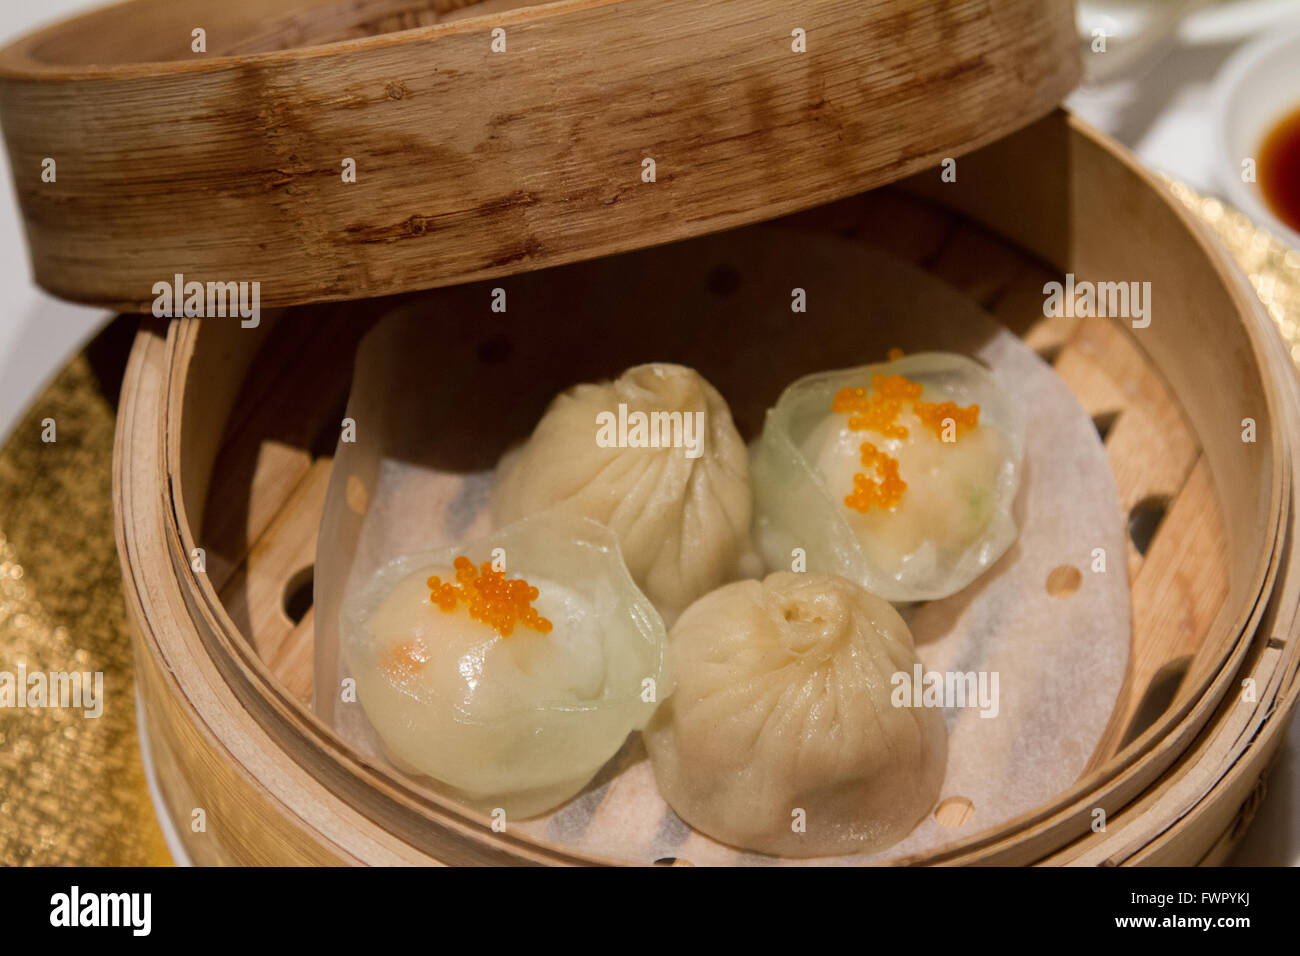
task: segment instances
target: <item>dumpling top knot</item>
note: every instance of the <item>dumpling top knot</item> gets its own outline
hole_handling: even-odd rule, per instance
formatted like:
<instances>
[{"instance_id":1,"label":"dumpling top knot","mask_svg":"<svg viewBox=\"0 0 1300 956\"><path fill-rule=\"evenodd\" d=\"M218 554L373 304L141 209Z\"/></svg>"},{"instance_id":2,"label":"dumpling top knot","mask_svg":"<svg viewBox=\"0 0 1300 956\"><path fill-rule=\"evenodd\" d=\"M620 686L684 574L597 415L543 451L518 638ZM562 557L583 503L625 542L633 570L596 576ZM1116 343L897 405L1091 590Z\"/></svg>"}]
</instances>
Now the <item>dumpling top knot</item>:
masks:
<instances>
[{"instance_id":1,"label":"dumpling top knot","mask_svg":"<svg viewBox=\"0 0 1300 956\"><path fill-rule=\"evenodd\" d=\"M852 639L854 632L854 615L859 613L857 587L839 576L818 576L789 572L778 572L771 575L762 583L763 595L770 616L778 628L781 645L792 654L801 658L823 660L834 654L843 643ZM895 635L883 626L879 631L893 639ZM911 636L904 630L901 634Z\"/></svg>"},{"instance_id":2,"label":"dumpling top knot","mask_svg":"<svg viewBox=\"0 0 1300 956\"><path fill-rule=\"evenodd\" d=\"M707 416L709 403L705 388L708 384L698 373L688 367L669 363L651 363L630 368L612 383L616 394L630 405L635 402L641 410L704 411Z\"/></svg>"}]
</instances>

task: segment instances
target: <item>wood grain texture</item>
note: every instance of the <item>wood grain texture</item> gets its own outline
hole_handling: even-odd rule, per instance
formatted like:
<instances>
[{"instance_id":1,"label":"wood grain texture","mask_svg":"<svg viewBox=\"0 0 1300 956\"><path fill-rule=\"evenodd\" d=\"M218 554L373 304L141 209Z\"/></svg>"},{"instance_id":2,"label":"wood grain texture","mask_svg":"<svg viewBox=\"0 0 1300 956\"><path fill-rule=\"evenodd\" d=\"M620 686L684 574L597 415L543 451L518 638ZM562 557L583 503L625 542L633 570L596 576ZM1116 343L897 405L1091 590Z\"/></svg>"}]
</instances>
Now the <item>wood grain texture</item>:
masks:
<instances>
[{"instance_id":1,"label":"wood grain texture","mask_svg":"<svg viewBox=\"0 0 1300 956\"><path fill-rule=\"evenodd\" d=\"M1128 570L1132 605L1132 643L1125 681L1108 726L1085 772L1085 777L1101 768L1175 702L1194 655L1199 651L1228 597L1223 518L1194 434L1161 376L1114 321L1057 316L1042 317L1043 285L1053 277L1046 270L1031 267L999 293L994 312L1014 328L1029 323L1023 337L1053 362L1055 369L1102 431L1122 513L1130 518L1152 503L1159 503L1158 523L1140 551L1130 533L1122 563L1112 570Z\"/></svg>"},{"instance_id":2,"label":"wood grain texture","mask_svg":"<svg viewBox=\"0 0 1300 956\"><path fill-rule=\"evenodd\" d=\"M1132 582L1133 643L1125 680L1109 724L1087 770L1100 768L1177 700L1190 694L1195 683L1184 680L1194 656L1199 652L1226 601L1228 567L1222 559L1226 535L1205 462L1201 459L1172 498L1172 504ZM1154 485L1165 478L1165 470L1158 465L1145 477ZM1145 726L1133 726L1138 718L1145 718Z\"/></svg>"},{"instance_id":3,"label":"wood grain texture","mask_svg":"<svg viewBox=\"0 0 1300 956\"><path fill-rule=\"evenodd\" d=\"M1134 577L1135 668L1134 690L1169 657L1193 655L1193 664L1172 702L1145 731L1058 798L1001 828L975 834L955 826L953 844L914 863L1196 862L1222 853L1294 705L1300 645L1300 563L1290 527L1298 402L1275 335L1225 263L1150 179L1114 148L1060 114L961 167L972 188L1001 190L1002 202L972 214L979 200L964 192L937 192L945 210L899 194L874 193L792 217L784 226L866 237L937 270L1063 364L1078 349L1096 365L1074 381L1090 410L1126 401L1114 428L1136 409L1165 423L1164 441L1191 451L1182 480L1169 479L1166 461L1136 462L1118 484L1136 496L1144 481L1172 482L1173 504ZM404 859L451 862L602 862L541 841L494 835L453 806L425 796L351 752L302 706L310 657L310 616L294 627L276 616L275 592L298 567L311 525L310 476L327 468L298 419L329 421L314 405L329 388L280 406L279 440L257 416L275 389L260 372L251 380L263 397L216 378L246 377L251 368L290 368L295 337L283 321L259 339L231 324L184 321L153 327L138 343L118 436L119 530L132 608L139 621L138 653L160 664L146 692L151 706L182 729L162 732L180 786L167 799L181 822L192 793L227 793L224 813L256 815L270 833L241 830L220 848L228 859L308 861L322 854L347 862ZM1055 269L1110 262L1092 246L1102 241L1162 288L1173 282L1217 317L1214 322L1175 311L1144 329L1086 350L1097 328L1043 318L1033 292ZM185 556L233 504L249 520L230 539L228 583L243 575L252 633L242 633L217 582L192 573ZM1065 194L1116 227L1108 237L1076 226L1053 202ZM255 461L274 452L295 463L254 482L256 469L233 481L221 461ZM1258 414L1260 447L1242 447L1236 430L1223 427L1245 408ZM1219 357L1211 400L1190 389L1204 352ZM1023 194L1055 197L1038 208L1045 221L1016 222L1014 212ZM1242 675L1254 675L1261 691L1250 707L1236 706ZM1031 161L1064 144L1072 160L1054 167ZM1109 816L1106 832L1091 831L1098 806ZM978 162L1001 172L995 180L978 176ZM1018 251L989 229L1018 238Z\"/></svg>"},{"instance_id":4,"label":"wood grain texture","mask_svg":"<svg viewBox=\"0 0 1300 956\"><path fill-rule=\"evenodd\" d=\"M911 178L905 186L975 218L1040 257L1057 277L1069 270L1081 278L1151 280L1160 309L1150 328L1128 332L1149 367L1159 373L1200 443L1223 512L1228 574L1228 600L1215 618L1170 709L1061 801L1059 809L1023 819L1015 836L985 841L978 856L955 851L944 862L994 861L1015 864L1045 859L1042 851L1066 829L1088 834L1093 809L1102 808L1113 820L1138 794L1166 774L1234 688L1234 678L1270 636L1261 631L1285 553L1295 553L1287 518L1291 511L1291 448L1283 433L1294 430L1293 370L1280 353L1280 338L1219 248L1118 145L1071 119L1057 128L1047 121L965 158L960 167L961 189L948 188L931 173ZM1210 828L1181 827L1178 817L1150 820L1169 829L1180 861L1196 863L1221 833ZM1257 443L1242 443L1241 422L1248 416L1271 433ZM1101 831L1080 838L1079 846L1109 846L1113 834ZM1293 707L1294 692L1277 701ZM1258 770L1260 757L1254 754L1248 764Z\"/></svg>"},{"instance_id":5,"label":"wood grain texture","mask_svg":"<svg viewBox=\"0 0 1300 956\"><path fill-rule=\"evenodd\" d=\"M38 283L57 295L129 311L150 312L154 284L180 273L196 281L259 281L263 307L366 297L470 281L638 248L758 221L863 191L988 143L1051 110L1076 82L1079 67L1068 0L762 0L706 4L693 0L571 0L513 8L467 6L449 20L439 14L464 4L370 0L133 0L24 38L0 53L0 116ZM190 30L207 24L208 53L190 54ZM492 53L490 30L507 29L507 52ZM807 53L791 52L794 28L807 31ZM342 182L343 159L357 161L356 183ZM46 156L57 162L57 182L41 181ZM657 163L656 182L641 181L646 157Z\"/></svg>"},{"instance_id":6,"label":"wood grain texture","mask_svg":"<svg viewBox=\"0 0 1300 956\"><path fill-rule=\"evenodd\" d=\"M1255 316L1259 303L1239 287L1236 271L1186 211L1171 206L1167 192L1116 145L1099 134L1074 135L1083 125L1074 119L1058 126L1045 122L968 156L961 162L958 184L944 184L930 174L908 180L905 187L970 215L1022 247L1035 251L1057 277L1072 271L1079 279L1147 281L1152 289L1152 324L1146 329L1130 329L1124 321L1110 324L1133 344L1129 356L1117 355L1118 385L1134 381L1147 415L1156 415L1155 427L1173 429L1140 452L1144 455L1163 454L1164 443L1177 436L1150 383L1132 377L1132 363L1141 360L1161 381L1203 449L1216 495L1224 510L1230 606L1238 616L1213 630L1222 647L1231 647L1235 667L1246 654L1242 636L1254 632L1263 609L1257 597L1271 588L1286 533L1281 525L1288 468L1278 414L1279 387L1262 376L1277 336L1273 327L1255 322L1228 324L1223 316ZM1253 419L1260 433L1256 442L1242 442L1242 422ZM1201 671L1193 697L1207 691L1212 675Z\"/></svg>"},{"instance_id":7,"label":"wood grain texture","mask_svg":"<svg viewBox=\"0 0 1300 956\"><path fill-rule=\"evenodd\" d=\"M1267 788L1268 774L1284 739L1300 694L1300 565L1294 544L1288 552L1245 662L1206 733L1196 740L1175 769L1135 802L1110 818L1105 835L1092 834L1048 858L1047 863L1069 865L1215 865L1225 860L1250 823ZM1300 434L1300 381L1280 339L1274 339L1267 358L1278 387L1291 397L1283 409L1290 434ZM1300 468L1300 443L1289 446L1288 492L1293 499L1288 521L1295 522L1296 490L1293 477ZM1209 665L1198 655L1187 678L1189 683Z\"/></svg>"}]
</instances>

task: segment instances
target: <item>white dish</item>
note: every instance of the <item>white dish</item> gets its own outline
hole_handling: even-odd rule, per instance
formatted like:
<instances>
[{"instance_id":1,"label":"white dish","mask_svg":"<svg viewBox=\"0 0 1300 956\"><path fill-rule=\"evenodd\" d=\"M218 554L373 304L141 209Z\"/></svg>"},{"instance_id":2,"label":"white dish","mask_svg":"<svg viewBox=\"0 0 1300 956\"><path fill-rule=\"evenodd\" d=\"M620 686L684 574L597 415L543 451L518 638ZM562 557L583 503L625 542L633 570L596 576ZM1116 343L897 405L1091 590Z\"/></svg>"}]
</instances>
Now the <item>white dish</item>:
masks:
<instances>
[{"instance_id":1,"label":"white dish","mask_svg":"<svg viewBox=\"0 0 1300 956\"><path fill-rule=\"evenodd\" d=\"M1227 199L1254 221L1294 248L1300 249L1300 233L1285 224L1272 212L1257 182L1243 181L1243 162L1247 159L1258 160L1259 148L1266 136L1280 120L1300 107L1300 29L1292 29L1284 33L1265 37L1242 48L1227 61L1216 80L1211 103L1212 126L1216 150L1215 163L1216 177Z\"/></svg>"}]
</instances>

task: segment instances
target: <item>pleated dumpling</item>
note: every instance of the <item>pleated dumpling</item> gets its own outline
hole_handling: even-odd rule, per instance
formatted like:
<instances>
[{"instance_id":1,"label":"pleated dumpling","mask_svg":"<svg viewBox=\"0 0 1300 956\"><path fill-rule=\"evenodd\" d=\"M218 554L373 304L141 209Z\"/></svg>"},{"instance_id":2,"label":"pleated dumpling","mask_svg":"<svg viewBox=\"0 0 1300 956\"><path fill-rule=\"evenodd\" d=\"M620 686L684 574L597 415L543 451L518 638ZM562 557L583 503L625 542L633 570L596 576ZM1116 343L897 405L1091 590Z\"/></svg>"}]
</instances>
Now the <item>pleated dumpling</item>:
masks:
<instances>
[{"instance_id":1,"label":"pleated dumpling","mask_svg":"<svg viewBox=\"0 0 1300 956\"><path fill-rule=\"evenodd\" d=\"M662 620L630 578L611 532L591 521L560 513L523 520L471 544L401 558L384 567L341 611L341 647L356 686L357 699L392 760L403 769L440 780L468 804L486 813L501 807L509 817L530 817L560 804L581 790L671 691Z\"/></svg>"},{"instance_id":2,"label":"pleated dumpling","mask_svg":"<svg viewBox=\"0 0 1300 956\"><path fill-rule=\"evenodd\" d=\"M790 568L797 548L805 556L807 570L838 573L895 603L939 599L961 590L987 569L1008 549L1018 533L1012 511L1020 479L1023 442L1023 417L986 368L963 356L946 353L920 353L886 363L807 376L788 387L769 413L752 458L757 547L769 569Z\"/></svg>"},{"instance_id":3,"label":"pleated dumpling","mask_svg":"<svg viewBox=\"0 0 1300 956\"><path fill-rule=\"evenodd\" d=\"M722 395L693 369L671 364L650 364L633 367L611 382L578 385L555 398L528 441L501 461L491 501L493 519L501 525L554 507L598 521L614 532L633 578L655 605L669 620L700 595L737 576L737 567L750 553L751 496L747 452Z\"/></svg>"},{"instance_id":4,"label":"pleated dumpling","mask_svg":"<svg viewBox=\"0 0 1300 956\"><path fill-rule=\"evenodd\" d=\"M690 606L671 629L668 646L678 685L644 733L660 793L681 818L707 835L734 846L779 856L810 857L872 852L898 841L926 816L939 795L946 768L947 737L940 709L893 705L894 674L912 675L917 662L909 629L890 604L837 575L778 572L761 581L747 580L723 586Z\"/></svg>"}]
</instances>

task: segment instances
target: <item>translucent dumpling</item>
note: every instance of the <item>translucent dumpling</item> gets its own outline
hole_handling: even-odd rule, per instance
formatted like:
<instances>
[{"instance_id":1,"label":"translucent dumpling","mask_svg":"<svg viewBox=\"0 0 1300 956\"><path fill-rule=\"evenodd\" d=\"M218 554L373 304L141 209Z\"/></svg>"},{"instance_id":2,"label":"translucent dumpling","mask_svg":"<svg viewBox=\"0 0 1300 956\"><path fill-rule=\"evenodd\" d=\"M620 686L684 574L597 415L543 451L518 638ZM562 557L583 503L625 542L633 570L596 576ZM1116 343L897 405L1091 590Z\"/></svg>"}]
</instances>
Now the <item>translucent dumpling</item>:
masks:
<instances>
[{"instance_id":1,"label":"translucent dumpling","mask_svg":"<svg viewBox=\"0 0 1300 956\"><path fill-rule=\"evenodd\" d=\"M499 807L510 817L531 816L556 806L577 793L620 748L631 731L642 728L672 685L665 663L665 635L661 618L631 580L610 531L586 519L552 513L524 520L468 545L404 557L390 563L341 612L342 648L366 716L397 766L439 780L484 813Z\"/></svg>"},{"instance_id":2,"label":"translucent dumpling","mask_svg":"<svg viewBox=\"0 0 1300 956\"><path fill-rule=\"evenodd\" d=\"M806 376L787 388L769 414L752 458L757 547L769 569L786 568L802 553L808 570L839 573L895 603L942 598L967 586L1005 552L1017 534L1012 510L1019 483L1023 441L1022 417L988 370L974 361L951 353L921 353L891 362Z\"/></svg>"},{"instance_id":3,"label":"translucent dumpling","mask_svg":"<svg viewBox=\"0 0 1300 956\"><path fill-rule=\"evenodd\" d=\"M644 734L660 792L680 817L702 832L735 846L781 856L806 857L872 852L898 841L925 817L937 799L946 769L947 739L942 713L938 708L894 706L895 674L912 675L918 663L909 629L889 602L836 575L778 572L764 579L735 582L708 594L686 610L669 633L670 653L678 680L676 692L657 713Z\"/></svg>"},{"instance_id":4,"label":"translucent dumpling","mask_svg":"<svg viewBox=\"0 0 1300 956\"><path fill-rule=\"evenodd\" d=\"M633 578L662 613L671 619L695 598L738 575L738 567L752 551L750 544L751 498L746 449L721 395L695 370L672 364L648 364L629 369L615 381L578 385L556 397L528 441L500 463L491 500L493 519L500 525L554 507L598 521L614 531Z\"/></svg>"}]
</instances>

